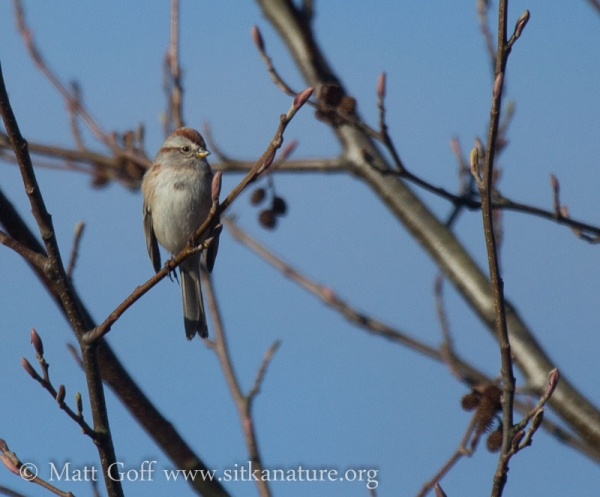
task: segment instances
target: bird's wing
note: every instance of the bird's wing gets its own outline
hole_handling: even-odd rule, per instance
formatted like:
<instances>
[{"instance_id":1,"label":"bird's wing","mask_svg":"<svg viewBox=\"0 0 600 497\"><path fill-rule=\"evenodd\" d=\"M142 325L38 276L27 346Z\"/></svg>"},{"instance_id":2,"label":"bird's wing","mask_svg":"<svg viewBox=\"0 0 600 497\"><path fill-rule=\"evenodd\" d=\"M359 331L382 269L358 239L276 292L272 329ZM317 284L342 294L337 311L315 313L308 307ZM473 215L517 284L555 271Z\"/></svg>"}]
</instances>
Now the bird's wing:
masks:
<instances>
[{"instance_id":1,"label":"bird's wing","mask_svg":"<svg viewBox=\"0 0 600 497\"><path fill-rule=\"evenodd\" d=\"M144 231L148 253L153 265L155 272L161 271L161 261L159 248L157 239L154 232L151 212L144 201L143 210Z\"/></svg>"}]
</instances>

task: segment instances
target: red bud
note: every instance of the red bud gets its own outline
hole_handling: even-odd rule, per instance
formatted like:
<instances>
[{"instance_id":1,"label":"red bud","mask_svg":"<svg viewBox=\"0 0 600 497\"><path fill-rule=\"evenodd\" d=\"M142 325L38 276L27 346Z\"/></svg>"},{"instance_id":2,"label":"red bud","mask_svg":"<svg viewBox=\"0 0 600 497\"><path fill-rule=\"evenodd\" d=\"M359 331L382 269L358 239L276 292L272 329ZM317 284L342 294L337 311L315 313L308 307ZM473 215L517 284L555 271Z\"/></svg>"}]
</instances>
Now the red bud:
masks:
<instances>
[{"instance_id":1,"label":"red bud","mask_svg":"<svg viewBox=\"0 0 600 497\"><path fill-rule=\"evenodd\" d=\"M280 160L286 160L288 156L292 154L295 149L298 145L298 141L297 140L293 140L287 144L285 148L281 151L280 156Z\"/></svg>"},{"instance_id":2,"label":"red bud","mask_svg":"<svg viewBox=\"0 0 600 497\"><path fill-rule=\"evenodd\" d=\"M26 358L22 358L21 361L22 366L23 366L26 371L32 378L37 380L38 379L38 375L32 366Z\"/></svg>"},{"instance_id":3,"label":"red bud","mask_svg":"<svg viewBox=\"0 0 600 497\"><path fill-rule=\"evenodd\" d=\"M461 154L460 143L458 139L459 138L452 138L450 141L450 146L453 152L456 156L459 156Z\"/></svg>"},{"instance_id":4,"label":"red bud","mask_svg":"<svg viewBox=\"0 0 600 497\"><path fill-rule=\"evenodd\" d=\"M12 457L11 458L9 453L4 453L0 455L0 459L7 468L13 473L17 475L21 475L20 474L19 470L15 462Z\"/></svg>"},{"instance_id":5,"label":"red bud","mask_svg":"<svg viewBox=\"0 0 600 497\"><path fill-rule=\"evenodd\" d=\"M552 395L560 379L560 374L558 368L554 368L550 373L549 376L545 394L548 398Z\"/></svg>"},{"instance_id":6,"label":"red bud","mask_svg":"<svg viewBox=\"0 0 600 497\"><path fill-rule=\"evenodd\" d=\"M333 289L329 288L330 287L325 287L322 292L324 300L326 301L326 303L330 304L334 303L337 299L336 295Z\"/></svg>"},{"instance_id":7,"label":"red bud","mask_svg":"<svg viewBox=\"0 0 600 497\"><path fill-rule=\"evenodd\" d=\"M259 29L255 24L252 28L251 32L252 38L255 44L260 52L264 52L265 48L263 39Z\"/></svg>"},{"instance_id":8,"label":"red bud","mask_svg":"<svg viewBox=\"0 0 600 497\"><path fill-rule=\"evenodd\" d=\"M502 90L503 84L504 73L500 71L496 76L493 88L493 95L494 99L499 97Z\"/></svg>"},{"instance_id":9,"label":"red bud","mask_svg":"<svg viewBox=\"0 0 600 497\"><path fill-rule=\"evenodd\" d=\"M41 339L38 334L34 328L32 328L30 336L30 340L33 345L36 352L40 357L43 357L44 353L43 344Z\"/></svg>"},{"instance_id":10,"label":"red bud","mask_svg":"<svg viewBox=\"0 0 600 497\"><path fill-rule=\"evenodd\" d=\"M522 440L525 435L525 431L523 430L518 430L513 437L511 444L512 448L514 449L518 448L519 444Z\"/></svg>"},{"instance_id":11,"label":"red bud","mask_svg":"<svg viewBox=\"0 0 600 497\"><path fill-rule=\"evenodd\" d=\"M261 172L262 171L263 171L271 165L274 159L276 154L276 150L273 150L271 153L264 162L263 165Z\"/></svg>"},{"instance_id":12,"label":"red bud","mask_svg":"<svg viewBox=\"0 0 600 497\"><path fill-rule=\"evenodd\" d=\"M440 483L435 483L434 488L436 497L447 497L447 496L440 485L438 484Z\"/></svg>"},{"instance_id":13,"label":"red bud","mask_svg":"<svg viewBox=\"0 0 600 497\"><path fill-rule=\"evenodd\" d=\"M301 108L306 102L309 99L313 92L313 87L309 87L304 90L295 96L293 103L293 108L297 109Z\"/></svg>"},{"instance_id":14,"label":"red bud","mask_svg":"<svg viewBox=\"0 0 600 497\"><path fill-rule=\"evenodd\" d=\"M211 190L212 199L218 201L221 190L222 180L222 172L218 171L213 178L212 185L212 192Z\"/></svg>"},{"instance_id":15,"label":"red bud","mask_svg":"<svg viewBox=\"0 0 600 497\"><path fill-rule=\"evenodd\" d=\"M378 79L377 86L377 94L379 98L380 99L384 99L386 92L386 73L382 72L379 77Z\"/></svg>"}]
</instances>

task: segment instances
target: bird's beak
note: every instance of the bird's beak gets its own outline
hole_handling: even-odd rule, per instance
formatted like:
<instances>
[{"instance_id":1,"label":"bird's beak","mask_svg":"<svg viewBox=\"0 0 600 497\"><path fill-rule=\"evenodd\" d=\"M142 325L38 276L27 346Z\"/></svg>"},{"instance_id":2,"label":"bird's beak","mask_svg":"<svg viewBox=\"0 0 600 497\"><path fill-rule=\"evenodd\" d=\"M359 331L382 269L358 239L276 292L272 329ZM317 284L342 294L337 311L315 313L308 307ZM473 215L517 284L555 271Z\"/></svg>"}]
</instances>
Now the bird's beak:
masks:
<instances>
[{"instance_id":1,"label":"bird's beak","mask_svg":"<svg viewBox=\"0 0 600 497\"><path fill-rule=\"evenodd\" d=\"M205 150L201 150L196 154L198 158L203 159L209 155L210 155L210 152Z\"/></svg>"}]
</instances>

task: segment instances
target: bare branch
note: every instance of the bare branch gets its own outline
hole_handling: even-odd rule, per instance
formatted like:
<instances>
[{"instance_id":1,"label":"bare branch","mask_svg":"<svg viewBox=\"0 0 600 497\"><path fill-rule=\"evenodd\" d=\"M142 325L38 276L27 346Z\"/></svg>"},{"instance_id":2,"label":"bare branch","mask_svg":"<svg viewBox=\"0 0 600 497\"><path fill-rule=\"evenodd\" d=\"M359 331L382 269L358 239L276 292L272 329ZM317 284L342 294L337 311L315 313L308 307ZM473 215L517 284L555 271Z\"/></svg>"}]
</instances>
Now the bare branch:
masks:
<instances>
[{"instance_id":1,"label":"bare branch","mask_svg":"<svg viewBox=\"0 0 600 497\"><path fill-rule=\"evenodd\" d=\"M67 89L46 63L35 43L33 35L26 23L23 6L21 0L13 0L16 23L20 34L33 61L36 66L63 97L67 104L67 108L71 107L76 108L78 113L99 141L112 149L112 144L108 136L79 100L79 94L75 95Z\"/></svg>"},{"instance_id":2,"label":"bare branch","mask_svg":"<svg viewBox=\"0 0 600 497\"><path fill-rule=\"evenodd\" d=\"M371 136L359 127L343 124L332 128L343 148L344 156L354 162L353 173L367 183L414 238L427 252L490 330L494 329L494 316L493 293L488 279L459 241L400 178L396 178L391 174L393 170L372 141ZM264 14L286 44L308 84L316 88L328 84L337 84L343 95L344 89L316 42L310 25L302 18L293 2L280 0L257 0ZM528 382L537 389L541 388L549 371L553 368L552 362L513 307L506 301L507 322L513 351L517 363ZM550 402L553 408L588 444L591 450L600 445L600 410L567 381L561 381Z\"/></svg>"},{"instance_id":3,"label":"bare branch","mask_svg":"<svg viewBox=\"0 0 600 497\"><path fill-rule=\"evenodd\" d=\"M494 70L496 57L496 47L494 43L492 34L489 28L489 20L488 13L490 6L489 0L477 0L477 3L476 3L480 29L485 43L491 65L492 71Z\"/></svg>"},{"instance_id":4,"label":"bare branch","mask_svg":"<svg viewBox=\"0 0 600 497\"><path fill-rule=\"evenodd\" d=\"M172 131L185 125L183 118L183 98L182 75L179 60L179 0L171 0L170 35L170 41L167 58L169 73L170 90L169 95L168 115L170 119L168 123L168 134Z\"/></svg>"},{"instance_id":5,"label":"bare branch","mask_svg":"<svg viewBox=\"0 0 600 497\"><path fill-rule=\"evenodd\" d=\"M247 398L251 403L258 394L265 377L266 371L270 363L279 347L281 343L281 340L276 340L269 348L266 352L258 371L254 382L252 387L247 395Z\"/></svg>"},{"instance_id":6,"label":"bare branch","mask_svg":"<svg viewBox=\"0 0 600 497\"><path fill-rule=\"evenodd\" d=\"M10 451L6 443L3 439L0 439L0 459L2 462L10 471L19 476L24 480L34 483L61 497L75 497L71 492L62 491L37 475L37 472L34 473L30 465L22 462L14 452ZM5 495L21 495L10 491Z\"/></svg>"},{"instance_id":7,"label":"bare branch","mask_svg":"<svg viewBox=\"0 0 600 497\"><path fill-rule=\"evenodd\" d=\"M263 464L259 449L252 412L252 402L258 392L268 364L279 344L277 340L266 353L258 373L253 387L248 395L244 395L235 372L215 292L210 273L204 269L201 273L203 286L206 290L207 305L213 320L213 327L215 335L215 342L206 341L216 354L232 397L235 404L243 431L249 459L252 463L254 469L258 474L262 474ZM256 482L260 497L270 497L271 493L268 481L259 478Z\"/></svg>"},{"instance_id":8,"label":"bare branch","mask_svg":"<svg viewBox=\"0 0 600 497\"><path fill-rule=\"evenodd\" d=\"M74 231L74 236L72 248L67 269L67 277L72 280L72 276L77 259L79 251L79 247L85 226L85 224L83 221L79 221L76 225Z\"/></svg>"}]
</instances>

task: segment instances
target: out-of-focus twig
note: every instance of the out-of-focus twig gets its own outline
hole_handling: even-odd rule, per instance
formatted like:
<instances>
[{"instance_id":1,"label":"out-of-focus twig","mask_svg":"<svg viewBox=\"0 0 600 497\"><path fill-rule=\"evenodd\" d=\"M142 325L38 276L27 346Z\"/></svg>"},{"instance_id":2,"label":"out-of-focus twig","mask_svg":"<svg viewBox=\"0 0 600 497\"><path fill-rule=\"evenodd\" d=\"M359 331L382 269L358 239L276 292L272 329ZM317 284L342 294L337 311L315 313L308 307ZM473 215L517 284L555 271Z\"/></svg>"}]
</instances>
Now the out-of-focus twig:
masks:
<instances>
[{"instance_id":1,"label":"out-of-focus twig","mask_svg":"<svg viewBox=\"0 0 600 497\"><path fill-rule=\"evenodd\" d=\"M79 247L85 226L85 224L83 221L79 221L76 225L74 231L74 236L72 248L67 269L67 277L72 280L72 276L77 259L79 251Z\"/></svg>"},{"instance_id":2,"label":"out-of-focus twig","mask_svg":"<svg viewBox=\"0 0 600 497\"><path fill-rule=\"evenodd\" d=\"M598 0L588 0L588 1L593 8L595 8L600 14L600 1Z\"/></svg>"},{"instance_id":3,"label":"out-of-focus twig","mask_svg":"<svg viewBox=\"0 0 600 497\"><path fill-rule=\"evenodd\" d=\"M471 438L477 423L476 415L473 415L467 428L456 450L430 480L424 483L417 497L424 497L456 464L462 457L469 456L472 454L476 447L476 443L469 446L469 442Z\"/></svg>"},{"instance_id":4,"label":"out-of-focus twig","mask_svg":"<svg viewBox=\"0 0 600 497\"><path fill-rule=\"evenodd\" d=\"M479 26L486 45L486 48L491 66L492 72L494 70L496 58L496 48L492 34L489 28L489 21L488 12L490 8L490 4L489 0L477 0L476 6L479 22Z\"/></svg>"},{"instance_id":5,"label":"out-of-focus twig","mask_svg":"<svg viewBox=\"0 0 600 497\"><path fill-rule=\"evenodd\" d=\"M19 32L34 63L44 75L63 97L67 103L68 107L73 106L89 128L100 142L111 148L113 146L107 134L101 128L97 122L83 105L78 96L73 94L59 79L49 67L41 54L41 52L35 43L33 35L26 23L23 6L21 0L13 0L16 22Z\"/></svg>"},{"instance_id":6,"label":"out-of-focus twig","mask_svg":"<svg viewBox=\"0 0 600 497\"><path fill-rule=\"evenodd\" d=\"M168 105L167 120L165 134L166 136L175 129L185 126L183 118L183 98L182 73L179 60L179 29L180 25L179 21L180 13L179 0L171 0L170 29L170 41L166 59L167 81Z\"/></svg>"},{"instance_id":7,"label":"out-of-focus twig","mask_svg":"<svg viewBox=\"0 0 600 497\"><path fill-rule=\"evenodd\" d=\"M218 303L211 277L209 272L203 270L201 273L203 286L206 290L206 300L212 319L215 336L215 340L206 342L212 348L217 356L240 418L249 458L257 475L262 473L263 465L258 443L252 411L252 404L261 387L267 367L279 345L279 341L275 342L268 350L263 359L252 388L248 394L244 394L234 370L233 362L230 353ZM256 482L260 497L270 497L271 493L268 481L258 478Z\"/></svg>"}]
</instances>

